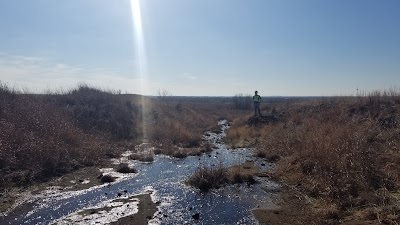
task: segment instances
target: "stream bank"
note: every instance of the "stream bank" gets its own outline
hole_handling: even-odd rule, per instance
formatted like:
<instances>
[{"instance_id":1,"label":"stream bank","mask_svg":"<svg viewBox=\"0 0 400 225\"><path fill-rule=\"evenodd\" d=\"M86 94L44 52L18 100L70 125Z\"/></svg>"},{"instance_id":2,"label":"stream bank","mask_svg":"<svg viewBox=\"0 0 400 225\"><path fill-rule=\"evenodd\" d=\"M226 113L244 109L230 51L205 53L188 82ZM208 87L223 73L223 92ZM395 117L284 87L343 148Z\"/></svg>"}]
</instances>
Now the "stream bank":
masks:
<instances>
[{"instance_id":1,"label":"stream bank","mask_svg":"<svg viewBox=\"0 0 400 225\"><path fill-rule=\"evenodd\" d=\"M275 207L272 201L280 196L274 191L266 192L265 187L270 190L280 188L277 184L271 181L266 177L256 177L257 183L250 186L246 184L236 184L213 190L205 194L185 185L185 180L200 166L210 166L219 164L228 167L245 163L250 161L263 171L269 171L273 165L252 156L252 152L248 149L229 149L222 139L225 135L225 131L229 126L226 121L220 121L221 133L206 132L204 138L216 147L211 153L179 159L161 155L157 155L152 163L145 163L134 160L128 160L129 166L136 168L139 173L121 174L106 168L102 168L103 173L112 172L113 176L119 177L115 182L98 185L80 190L69 187L51 186L42 191L26 193L16 208L0 218L0 224L54 224L90 224L125 223L121 221L135 220L135 223L148 224L190 224L194 222L201 224L259 224L250 211L254 208L268 208ZM92 179L86 179L90 183L94 183ZM98 176L101 170L94 174Z\"/></svg>"}]
</instances>

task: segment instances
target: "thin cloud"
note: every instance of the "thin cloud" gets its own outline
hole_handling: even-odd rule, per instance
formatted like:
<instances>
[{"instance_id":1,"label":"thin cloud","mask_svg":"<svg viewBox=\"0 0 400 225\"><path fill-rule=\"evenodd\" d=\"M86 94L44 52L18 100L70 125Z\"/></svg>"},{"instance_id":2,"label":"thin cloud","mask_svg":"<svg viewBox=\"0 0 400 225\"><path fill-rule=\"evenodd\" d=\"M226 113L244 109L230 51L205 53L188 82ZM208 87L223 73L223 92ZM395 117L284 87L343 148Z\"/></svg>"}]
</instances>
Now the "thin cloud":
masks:
<instances>
[{"instance_id":1,"label":"thin cloud","mask_svg":"<svg viewBox=\"0 0 400 225\"><path fill-rule=\"evenodd\" d=\"M197 77L189 73L185 72L184 71L183 76L186 78L192 80L196 80L197 78Z\"/></svg>"},{"instance_id":2,"label":"thin cloud","mask_svg":"<svg viewBox=\"0 0 400 225\"><path fill-rule=\"evenodd\" d=\"M143 87L138 87L144 82L132 75L124 74L114 68L104 68L98 67L94 68L82 66L77 66L59 62L53 62L44 58L16 55L12 55L5 53L0 53L0 81L5 82L11 85L28 89L35 92L40 92L44 90L63 88L62 89L75 87L79 83L87 83L98 87L116 90L120 90L124 92L137 93L144 91Z\"/></svg>"}]
</instances>

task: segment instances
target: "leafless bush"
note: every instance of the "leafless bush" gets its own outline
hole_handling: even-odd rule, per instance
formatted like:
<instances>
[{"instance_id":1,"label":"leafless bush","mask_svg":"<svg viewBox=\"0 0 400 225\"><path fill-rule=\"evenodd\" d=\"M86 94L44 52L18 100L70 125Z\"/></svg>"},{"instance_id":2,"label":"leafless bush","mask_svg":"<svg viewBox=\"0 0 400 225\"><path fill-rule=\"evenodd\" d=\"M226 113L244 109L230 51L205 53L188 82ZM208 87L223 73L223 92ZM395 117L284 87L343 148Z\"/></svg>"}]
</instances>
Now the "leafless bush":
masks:
<instances>
[{"instance_id":1,"label":"leafless bush","mask_svg":"<svg viewBox=\"0 0 400 225\"><path fill-rule=\"evenodd\" d=\"M44 181L84 166L91 166L100 163L103 156L110 150L108 141L110 136L117 138L126 138L132 136L135 127L131 122L133 113L128 104L115 98L111 93L106 93L96 89L83 86L68 93L31 94L27 92L21 93L9 88L5 84L0 84L0 171L2 175L0 185L25 185L35 181Z\"/></svg>"},{"instance_id":2,"label":"leafless bush","mask_svg":"<svg viewBox=\"0 0 400 225\"><path fill-rule=\"evenodd\" d=\"M333 101L313 102L281 106L277 111L283 115L280 122L259 127L249 127L240 119L235 121L232 128L228 132L228 139L235 145L258 146L258 155L266 158L276 156L280 158L276 172L288 183L302 186L311 195L315 197L326 198L337 204L339 208L347 209L351 206L361 207L370 204L377 204L371 200L359 201L364 195L379 196L382 189L390 191L396 191L400 184L400 154L398 146L400 145L399 119L400 105L398 101L398 95L381 92L373 92L361 101L346 97L336 97Z\"/></svg>"},{"instance_id":3,"label":"leafless bush","mask_svg":"<svg viewBox=\"0 0 400 225\"><path fill-rule=\"evenodd\" d=\"M187 181L188 184L201 190L202 191L206 192L210 190L210 189L217 188L221 187L229 183L230 179L228 171L228 169L224 167L220 164L219 166L211 167L202 166L198 167L196 171Z\"/></svg>"}]
</instances>

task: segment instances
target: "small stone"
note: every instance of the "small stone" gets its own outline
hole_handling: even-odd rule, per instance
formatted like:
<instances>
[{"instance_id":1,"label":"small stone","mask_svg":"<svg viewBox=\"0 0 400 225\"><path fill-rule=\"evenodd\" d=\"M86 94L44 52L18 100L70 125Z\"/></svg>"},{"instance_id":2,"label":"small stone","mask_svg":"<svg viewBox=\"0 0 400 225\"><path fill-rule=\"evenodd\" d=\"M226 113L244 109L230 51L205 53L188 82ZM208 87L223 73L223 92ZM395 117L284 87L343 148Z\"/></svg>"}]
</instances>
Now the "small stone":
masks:
<instances>
[{"instance_id":1,"label":"small stone","mask_svg":"<svg viewBox=\"0 0 400 225\"><path fill-rule=\"evenodd\" d=\"M198 213L194 213L196 214L192 215L192 218L195 220L199 220L199 215L201 214Z\"/></svg>"}]
</instances>

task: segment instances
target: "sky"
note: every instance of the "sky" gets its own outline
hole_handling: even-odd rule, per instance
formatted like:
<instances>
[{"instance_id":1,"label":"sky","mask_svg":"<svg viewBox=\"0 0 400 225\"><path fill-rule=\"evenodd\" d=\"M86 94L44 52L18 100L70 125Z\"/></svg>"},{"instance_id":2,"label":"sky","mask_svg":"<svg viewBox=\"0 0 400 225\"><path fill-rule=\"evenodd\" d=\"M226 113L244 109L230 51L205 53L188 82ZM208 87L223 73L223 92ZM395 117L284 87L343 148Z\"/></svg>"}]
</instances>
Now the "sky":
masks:
<instances>
[{"instance_id":1,"label":"sky","mask_svg":"<svg viewBox=\"0 0 400 225\"><path fill-rule=\"evenodd\" d=\"M309 96L356 95L356 89L364 91L381 90L400 87L400 1L396 0L181 0L73 0L64 1L43 0L0 0L0 81L12 87L29 89L34 92L53 90L67 90L83 83L97 87L131 93L149 95L157 95L160 91L179 96L232 96L238 94L253 94L256 89L263 96Z\"/></svg>"}]
</instances>

